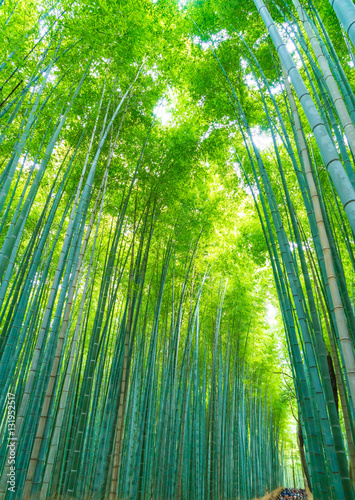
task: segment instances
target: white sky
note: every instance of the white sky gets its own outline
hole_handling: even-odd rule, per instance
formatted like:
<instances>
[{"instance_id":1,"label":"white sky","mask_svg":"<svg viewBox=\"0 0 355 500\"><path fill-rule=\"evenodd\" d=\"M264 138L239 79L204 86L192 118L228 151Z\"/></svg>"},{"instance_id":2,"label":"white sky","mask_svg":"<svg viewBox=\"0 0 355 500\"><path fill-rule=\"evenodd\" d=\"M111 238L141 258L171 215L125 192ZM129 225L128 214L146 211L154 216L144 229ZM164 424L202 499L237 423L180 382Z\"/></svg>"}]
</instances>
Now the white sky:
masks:
<instances>
[{"instance_id":1,"label":"white sky","mask_svg":"<svg viewBox=\"0 0 355 500\"><path fill-rule=\"evenodd\" d=\"M164 98L159 101L157 105L154 109L154 113L158 119L159 119L163 126L165 126L172 122L172 112L171 107L168 103L166 98Z\"/></svg>"},{"instance_id":2,"label":"white sky","mask_svg":"<svg viewBox=\"0 0 355 500\"><path fill-rule=\"evenodd\" d=\"M266 314L266 318L270 326L275 326L277 322L276 320L277 308L275 307L270 302L266 304L266 308L267 312Z\"/></svg>"}]
</instances>

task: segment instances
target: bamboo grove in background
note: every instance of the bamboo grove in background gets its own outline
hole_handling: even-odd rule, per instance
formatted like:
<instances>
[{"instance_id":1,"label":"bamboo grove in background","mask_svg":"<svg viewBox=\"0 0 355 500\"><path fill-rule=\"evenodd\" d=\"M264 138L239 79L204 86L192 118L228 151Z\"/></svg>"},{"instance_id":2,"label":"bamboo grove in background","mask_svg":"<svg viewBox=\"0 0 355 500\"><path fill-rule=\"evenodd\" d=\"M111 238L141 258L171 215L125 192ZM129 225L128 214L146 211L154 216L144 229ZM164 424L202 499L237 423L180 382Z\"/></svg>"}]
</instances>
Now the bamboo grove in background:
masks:
<instances>
[{"instance_id":1,"label":"bamboo grove in background","mask_svg":"<svg viewBox=\"0 0 355 500\"><path fill-rule=\"evenodd\" d=\"M0 362L1 408L0 497L13 498L8 486L10 437L6 410L10 393L16 396L16 498L251 499L282 485L289 476L285 466L280 408L275 405L265 372L245 356L254 331L241 335L240 321L226 302L229 281L214 273L214 265L203 266L199 242L208 228L198 222L198 214L166 210L166 196L183 177L183 166L166 152L155 165L150 155L153 147L159 152L171 140L157 122L156 111L145 117L132 147L124 132L137 120L141 94L152 92L159 103L159 89L147 89L147 61L156 54L136 51L135 60L122 67L105 58L105 66L96 64L97 46L85 63L80 60L80 39L72 40L66 30L66 17L71 15L71 5L46 6L1 61L1 167L0 182L1 238L0 261ZM355 225L355 94L317 8L311 2L241 2L267 27L261 33L276 80L271 80L243 33L227 23L226 27L253 77L254 89L273 147L259 151L244 100L219 52L219 46L187 5L186 24L209 43L211 70L220 75L235 131L229 145L232 161L241 175L244 195L254 202L267 246L283 320L298 407L300 452L304 476L316 499L354 499L355 472L355 322L352 278L355 268L353 248ZM349 56L354 65L355 7L351 0L329 2L340 20ZM1 17L5 28L17 16L18 2ZM101 86L87 94L96 72L106 67ZM134 162L126 163L123 152L131 147Z\"/></svg>"}]
</instances>

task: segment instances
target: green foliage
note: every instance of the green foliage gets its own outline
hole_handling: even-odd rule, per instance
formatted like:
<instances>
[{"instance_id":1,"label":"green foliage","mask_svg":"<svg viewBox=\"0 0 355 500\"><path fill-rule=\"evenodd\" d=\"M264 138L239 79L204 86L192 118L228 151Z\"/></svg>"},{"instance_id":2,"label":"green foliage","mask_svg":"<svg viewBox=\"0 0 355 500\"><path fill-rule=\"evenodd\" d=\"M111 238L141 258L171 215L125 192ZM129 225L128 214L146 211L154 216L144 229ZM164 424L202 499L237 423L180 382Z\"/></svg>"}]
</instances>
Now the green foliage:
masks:
<instances>
[{"instance_id":1,"label":"green foliage","mask_svg":"<svg viewBox=\"0 0 355 500\"><path fill-rule=\"evenodd\" d=\"M354 156L345 126L292 2L272 2L267 6L293 57L301 78L305 89L320 121L312 125L308 108L293 105L277 52L253 1L98 0L86 2L5 1L0 10L0 169L0 381L2 406L8 392L15 393L17 410L17 493L19 497L62 495L69 498L254 498L290 479L295 455L295 421L299 422L305 441L305 452L314 499L353 499L352 481L355 476L353 384L349 360L354 350L353 253L352 221L332 169L345 167L343 180L352 186ZM355 115L355 102L348 44L338 34L340 24L326 0L315 6L307 2L307 10L352 121ZM11 497L6 488L8 429L3 411L0 461L2 498ZM337 414L326 358L329 349L334 364L341 405ZM324 143L313 139L312 128L325 129ZM339 291L339 304L334 302L334 286ZM268 317L279 303L275 321ZM341 155L330 162L329 150ZM343 310L344 324L339 319L338 309Z\"/></svg>"}]
</instances>

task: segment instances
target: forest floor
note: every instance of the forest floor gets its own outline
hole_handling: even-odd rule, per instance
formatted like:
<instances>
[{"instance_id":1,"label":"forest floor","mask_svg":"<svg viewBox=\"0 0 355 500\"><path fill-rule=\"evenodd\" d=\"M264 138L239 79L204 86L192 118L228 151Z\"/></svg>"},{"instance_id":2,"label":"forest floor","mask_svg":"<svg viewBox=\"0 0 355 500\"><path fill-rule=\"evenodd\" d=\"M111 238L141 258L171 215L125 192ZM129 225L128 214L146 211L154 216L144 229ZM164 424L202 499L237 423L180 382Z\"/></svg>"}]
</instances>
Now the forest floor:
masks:
<instances>
[{"instance_id":1,"label":"forest floor","mask_svg":"<svg viewBox=\"0 0 355 500\"><path fill-rule=\"evenodd\" d=\"M284 487L280 487L275 490L274 491L267 494L264 497L260 498L256 498L253 500L277 500L277 499L282 491L283 491Z\"/></svg>"},{"instance_id":2,"label":"forest floor","mask_svg":"<svg viewBox=\"0 0 355 500\"><path fill-rule=\"evenodd\" d=\"M284 487L280 487L267 494L263 497L262 498L254 499L255 500L279 500L279 498L285 498L280 496L282 492L283 492L285 488ZM308 488L307 487L306 493L307 491L307 500L313 500L313 496L310 492ZM292 488L291 491L293 491Z\"/></svg>"}]
</instances>

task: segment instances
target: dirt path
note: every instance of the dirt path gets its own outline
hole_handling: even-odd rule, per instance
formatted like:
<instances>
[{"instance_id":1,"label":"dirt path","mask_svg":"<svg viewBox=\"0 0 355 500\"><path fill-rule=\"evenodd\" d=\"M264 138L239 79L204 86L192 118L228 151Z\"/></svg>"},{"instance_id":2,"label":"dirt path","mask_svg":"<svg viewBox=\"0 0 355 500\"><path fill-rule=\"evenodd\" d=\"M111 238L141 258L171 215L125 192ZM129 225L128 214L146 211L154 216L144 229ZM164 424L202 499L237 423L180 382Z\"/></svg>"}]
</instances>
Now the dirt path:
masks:
<instances>
[{"instance_id":1,"label":"dirt path","mask_svg":"<svg viewBox=\"0 0 355 500\"><path fill-rule=\"evenodd\" d=\"M256 498L253 500L283 500L287 498L290 500L303 500L303 496L295 496L294 492L300 491L298 490L290 489L286 489L283 487L279 487L272 492L265 495L264 497L256 499ZM313 497L311 493L307 489L307 493L304 498L308 500L313 500ZM287 492L291 493L287 497L282 495L283 493L287 493Z\"/></svg>"},{"instance_id":2,"label":"dirt path","mask_svg":"<svg viewBox=\"0 0 355 500\"><path fill-rule=\"evenodd\" d=\"M279 487L277 489L261 498L256 498L253 500L277 500L277 499L282 491L284 490L284 487Z\"/></svg>"}]
</instances>

